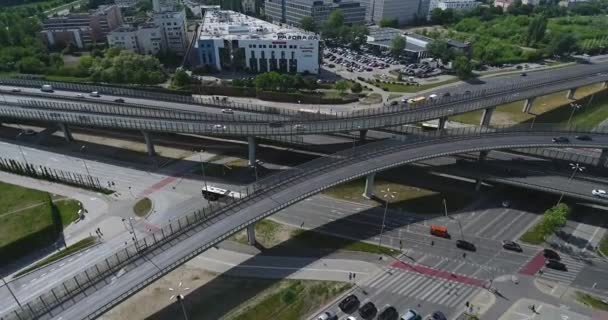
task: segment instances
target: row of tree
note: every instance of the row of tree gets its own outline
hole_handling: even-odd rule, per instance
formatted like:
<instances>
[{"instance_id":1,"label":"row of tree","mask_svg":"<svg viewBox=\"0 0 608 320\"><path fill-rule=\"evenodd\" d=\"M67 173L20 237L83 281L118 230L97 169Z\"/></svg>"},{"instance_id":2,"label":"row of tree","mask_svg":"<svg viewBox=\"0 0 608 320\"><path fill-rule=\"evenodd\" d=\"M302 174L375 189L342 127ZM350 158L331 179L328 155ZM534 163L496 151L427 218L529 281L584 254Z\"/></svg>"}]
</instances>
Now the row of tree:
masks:
<instances>
[{"instance_id":1,"label":"row of tree","mask_svg":"<svg viewBox=\"0 0 608 320\"><path fill-rule=\"evenodd\" d=\"M300 27L307 31L321 33L324 39L332 41L338 44L348 45L352 48L357 49L366 42L369 31L365 25L347 25L345 22L344 16L341 10L334 10L329 16L326 22L321 26L317 26L312 17L304 17L300 22Z\"/></svg>"}]
</instances>

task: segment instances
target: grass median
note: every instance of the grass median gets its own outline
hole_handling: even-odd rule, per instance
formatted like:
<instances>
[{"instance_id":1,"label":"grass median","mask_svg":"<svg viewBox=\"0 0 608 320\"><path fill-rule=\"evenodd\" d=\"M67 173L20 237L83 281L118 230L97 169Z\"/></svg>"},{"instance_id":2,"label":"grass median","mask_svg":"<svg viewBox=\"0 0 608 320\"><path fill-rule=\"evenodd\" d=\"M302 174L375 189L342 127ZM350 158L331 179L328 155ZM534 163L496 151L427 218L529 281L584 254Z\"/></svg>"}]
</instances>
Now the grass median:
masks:
<instances>
[{"instance_id":1,"label":"grass median","mask_svg":"<svg viewBox=\"0 0 608 320\"><path fill-rule=\"evenodd\" d=\"M152 202L149 198L145 197L137 201L133 208L134 213L138 216L140 217L144 217L149 213L152 208Z\"/></svg>"},{"instance_id":2,"label":"grass median","mask_svg":"<svg viewBox=\"0 0 608 320\"><path fill-rule=\"evenodd\" d=\"M525 232L520 238L521 241L529 244L536 245L542 244L545 240L560 228L564 226L571 211L568 205L561 203L546 210L541 219L541 220Z\"/></svg>"},{"instance_id":3,"label":"grass median","mask_svg":"<svg viewBox=\"0 0 608 320\"><path fill-rule=\"evenodd\" d=\"M61 251L50 256L42 260L31 266L16 273L16 276L19 276L40 268L51 263L84 249L89 247L95 244L97 239L94 237L87 237L66 248Z\"/></svg>"},{"instance_id":4,"label":"grass median","mask_svg":"<svg viewBox=\"0 0 608 320\"><path fill-rule=\"evenodd\" d=\"M603 300L599 298L589 294L583 292L577 291L575 295L576 295L576 300L580 302L589 306L594 309L600 309L598 310L608 311L608 304L607 300Z\"/></svg>"}]
</instances>

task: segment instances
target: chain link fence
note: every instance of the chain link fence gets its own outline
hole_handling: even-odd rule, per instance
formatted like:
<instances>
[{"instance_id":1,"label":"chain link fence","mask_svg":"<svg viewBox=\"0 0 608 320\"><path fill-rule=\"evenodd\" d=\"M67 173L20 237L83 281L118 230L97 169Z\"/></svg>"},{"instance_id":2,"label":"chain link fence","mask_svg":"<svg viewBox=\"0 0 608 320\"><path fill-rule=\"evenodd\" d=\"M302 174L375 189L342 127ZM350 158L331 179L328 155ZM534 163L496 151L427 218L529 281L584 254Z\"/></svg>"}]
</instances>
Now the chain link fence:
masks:
<instances>
[{"instance_id":1,"label":"chain link fence","mask_svg":"<svg viewBox=\"0 0 608 320\"><path fill-rule=\"evenodd\" d=\"M369 170L363 168L354 175L340 179L316 189L300 192L283 202L277 202L275 207L225 231L223 235L199 246L167 266L160 269L142 281L134 284L128 291L119 294L100 308L93 310L82 318L94 318L126 297L183 263L252 223L256 222L271 214L302 200L328 187L339 184L364 175L413 161L423 160L425 157L403 160L398 163L377 164L373 160L384 155L407 150L417 146L433 145L439 141L447 143L464 139L497 136L541 135L548 138L555 134L572 133L585 133L589 131L572 129L564 131L563 126L539 126L531 130L528 126L494 128L463 128L455 130L438 131L410 136L402 136L365 145L313 160L304 164L259 180L240 191L244 196L239 199L227 198L225 202L216 204L211 207L196 211L172 221L149 234L120 249L111 255L89 266L53 288L30 300L3 316L3 320L50 319L111 283L110 279L120 271L127 273L146 262L145 257L155 256L168 248L163 245L183 237L188 237L194 232L198 233L246 208L250 208L256 203L292 186L296 183L306 181L315 176L322 176L337 169L366 162L372 164ZM582 146L592 146L598 142L576 141ZM591 133L607 134L606 128L598 128ZM439 152L425 158L449 155ZM507 145L508 148L526 147L528 145ZM530 145L534 147L541 147L552 142L548 142L541 145ZM474 147L463 152L479 151Z\"/></svg>"}]
</instances>

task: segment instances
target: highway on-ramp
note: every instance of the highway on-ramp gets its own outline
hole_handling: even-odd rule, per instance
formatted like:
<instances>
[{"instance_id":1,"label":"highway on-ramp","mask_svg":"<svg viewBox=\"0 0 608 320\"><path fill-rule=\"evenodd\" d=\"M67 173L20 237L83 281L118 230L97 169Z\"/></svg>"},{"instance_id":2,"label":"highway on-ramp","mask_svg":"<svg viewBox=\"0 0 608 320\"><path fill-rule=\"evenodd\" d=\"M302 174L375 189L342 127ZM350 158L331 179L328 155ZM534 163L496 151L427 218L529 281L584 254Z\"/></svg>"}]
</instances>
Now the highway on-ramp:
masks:
<instances>
[{"instance_id":1,"label":"highway on-ramp","mask_svg":"<svg viewBox=\"0 0 608 320\"><path fill-rule=\"evenodd\" d=\"M32 292L27 304L18 313L25 319L33 318L31 311L44 320L59 316L65 319L81 319L94 318L176 267L249 225L330 187L372 173L409 163L442 156L483 150L555 146L551 139L557 135L569 136L571 140L567 147L602 148L608 147L608 133L593 131L591 141L579 141L573 137L584 132L571 132L527 130L513 128L495 131L475 128L467 130L404 138L400 140L386 140L362 146L354 151L350 150L315 160L289 170L261 180L249 188L249 195L245 198L228 202L226 206L204 214L198 212L173 222L138 242L138 250L132 246L118 252L116 256L110 257L103 263L87 268L79 275L54 288L52 292ZM18 319L15 313L7 313L5 319ZM1 312L7 312L11 306L6 306Z\"/></svg>"}]
</instances>

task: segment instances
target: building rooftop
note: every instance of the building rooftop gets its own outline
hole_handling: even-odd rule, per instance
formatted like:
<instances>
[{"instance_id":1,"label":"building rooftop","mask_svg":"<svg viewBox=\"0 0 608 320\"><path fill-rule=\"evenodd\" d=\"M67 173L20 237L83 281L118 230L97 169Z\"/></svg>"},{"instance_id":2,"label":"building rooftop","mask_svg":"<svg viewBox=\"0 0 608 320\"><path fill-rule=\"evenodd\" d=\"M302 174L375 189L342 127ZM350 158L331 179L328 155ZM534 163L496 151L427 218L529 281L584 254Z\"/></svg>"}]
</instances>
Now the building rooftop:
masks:
<instances>
[{"instance_id":1,"label":"building rooftop","mask_svg":"<svg viewBox=\"0 0 608 320\"><path fill-rule=\"evenodd\" d=\"M112 31L111 33L132 32L133 32L137 30L138 29L134 27L129 25L124 25L122 26L121 26Z\"/></svg>"},{"instance_id":2,"label":"building rooftop","mask_svg":"<svg viewBox=\"0 0 608 320\"><path fill-rule=\"evenodd\" d=\"M304 38L309 39L319 38L313 33L307 32L293 28L287 28L232 11L226 10L210 10L205 12L203 19L203 23L200 29L199 39L226 39L230 40L245 39L264 39L268 40L279 39L293 39L291 38L300 39Z\"/></svg>"}]
</instances>

